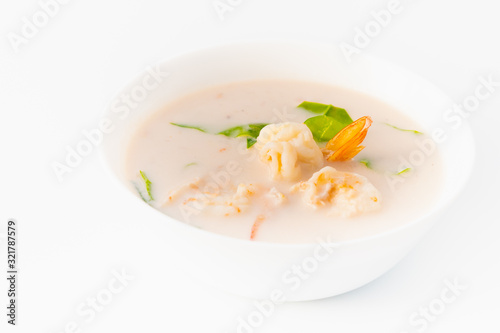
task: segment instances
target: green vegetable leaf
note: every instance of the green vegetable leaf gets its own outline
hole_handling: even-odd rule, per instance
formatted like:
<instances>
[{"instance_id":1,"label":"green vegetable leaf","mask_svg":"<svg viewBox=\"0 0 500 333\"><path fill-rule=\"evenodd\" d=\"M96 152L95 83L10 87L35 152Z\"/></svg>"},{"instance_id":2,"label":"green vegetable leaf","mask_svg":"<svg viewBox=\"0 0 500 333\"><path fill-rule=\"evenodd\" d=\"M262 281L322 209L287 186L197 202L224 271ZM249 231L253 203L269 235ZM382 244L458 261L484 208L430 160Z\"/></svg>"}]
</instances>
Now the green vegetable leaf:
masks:
<instances>
[{"instance_id":1,"label":"green vegetable leaf","mask_svg":"<svg viewBox=\"0 0 500 333\"><path fill-rule=\"evenodd\" d=\"M224 135L228 137L237 137L241 135L245 130L243 126L236 126L222 131L216 134L223 135Z\"/></svg>"},{"instance_id":2,"label":"green vegetable leaf","mask_svg":"<svg viewBox=\"0 0 500 333\"><path fill-rule=\"evenodd\" d=\"M334 118L338 121L347 124L345 125L352 123L353 121L352 119L345 109L337 107L330 105L319 103L304 101L298 107L309 111L315 113L329 116Z\"/></svg>"},{"instance_id":3,"label":"green vegetable leaf","mask_svg":"<svg viewBox=\"0 0 500 333\"><path fill-rule=\"evenodd\" d=\"M401 175L406 173L412 170L410 169L412 168L407 167L409 168L406 168L402 170L395 174L397 175Z\"/></svg>"},{"instance_id":4,"label":"green vegetable leaf","mask_svg":"<svg viewBox=\"0 0 500 333\"><path fill-rule=\"evenodd\" d=\"M230 137L234 137L249 136L255 138L259 135L262 128L268 125L269 124L261 123L255 123L253 124L243 125L232 127L223 131L220 132L216 134L219 134L224 135Z\"/></svg>"},{"instance_id":5,"label":"green vegetable leaf","mask_svg":"<svg viewBox=\"0 0 500 333\"><path fill-rule=\"evenodd\" d=\"M345 109L326 104L304 101L298 107L320 115L308 119L304 122L309 128L313 134L315 140L321 142L328 141L336 135L342 129L353 122L352 119Z\"/></svg>"},{"instance_id":6,"label":"green vegetable leaf","mask_svg":"<svg viewBox=\"0 0 500 333\"><path fill-rule=\"evenodd\" d=\"M328 141L332 138L345 127L345 124L338 121L334 118L326 115L322 115L320 116L316 116L308 119L304 122L308 127L311 131L315 140L319 142L323 142Z\"/></svg>"},{"instance_id":7,"label":"green vegetable leaf","mask_svg":"<svg viewBox=\"0 0 500 333\"><path fill-rule=\"evenodd\" d=\"M251 137L256 138L259 136L260 132L264 127L268 125L267 123L257 123L253 124L249 124L249 133Z\"/></svg>"},{"instance_id":8,"label":"green vegetable leaf","mask_svg":"<svg viewBox=\"0 0 500 333\"><path fill-rule=\"evenodd\" d=\"M327 111L326 115L332 117L338 121L345 124L345 127L354 121L352 119L345 109L336 107L331 105L330 106L331 108Z\"/></svg>"},{"instance_id":9,"label":"green vegetable leaf","mask_svg":"<svg viewBox=\"0 0 500 333\"><path fill-rule=\"evenodd\" d=\"M193 166L199 164L196 162L192 162L187 164L183 167L185 168L189 168L187 167Z\"/></svg>"},{"instance_id":10,"label":"green vegetable leaf","mask_svg":"<svg viewBox=\"0 0 500 333\"><path fill-rule=\"evenodd\" d=\"M206 132L207 131L202 128L195 126L188 125L184 124L172 123L172 122L169 124L183 128L195 129L196 130L206 133Z\"/></svg>"},{"instance_id":11,"label":"green vegetable leaf","mask_svg":"<svg viewBox=\"0 0 500 333\"><path fill-rule=\"evenodd\" d=\"M298 107L317 114L325 115L325 114L334 106L325 104L313 102L303 101Z\"/></svg>"},{"instance_id":12,"label":"green vegetable leaf","mask_svg":"<svg viewBox=\"0 0 500 333\"><path fill-rule=\"evenodd\" d=\"M423 133L419 131L415 130L403 129L396 126L392 125L388 123L385 123L385 125L389 126L397 130L407 132L411 132L418 135L422 135Z\"/></svg>"},{"instance_id":13,"label":"green vegetable leaf","mask_svg":"<svg viewBox=\"0 0 500 333\"><path fill-rule=\"evenodd\" d=\"M232 138L241 137L247 137L247 148L249 148L255 144L262 128L263 128L269 124L263 123L252 123L254 124L243 125L232 127L228 129L222 131L216 134L224 135L228 137L234 137Z\"/></svg>"},{"instance_id":14,"label":"green vegetable leaf","mask_svg":"<svg viewBox=\"0 0 500 333\"><path fill-rule=\"evenodd\" d=\"M253 146L257 141L256 139L251 137L247 137L247 148L249 148Z\"/></svg>"},{"instance_id":15,"label":"green vegetable leaf","mask_svg":"<svg viewBox=\"0 0 500 333\"><path fill-rule=\"evenodd\" d=\"M367 168L372 169L373 169L371 161L370 161L366 159L363 159L359 161L360 163L365 165Z\"/></svg>"},{"instance_id":16,"label":"green vegetable leaf","mask_svg":"<svg viewBox=\"0 0 500 333\"><path fill-rule=\"evenodd\" d=\"M149 197L149 200L147 201L153 201L154 199L151 193L151 182L147 177L143 171L140 171L140 174L145 184L146 190ZM142 194L141 195L142 197Z\"/></svg>"},{"instance_id":17,"label":"green vegetable leaf","mask_svg":"<svg viewBox=\"0 0 500 333\"><path fill-rule=\"evenodd\" d=\"M134 183L134 186L136 190L140 196L143 201L147 203L148 202L137 185L137 184Z\"/></svg>"},{"instance_id":18,"label":"green vegetable leaf","mask_svg":"<svg viewBox=\"0 0 500 333\"><path fill-rule=\"evenodd\" d=\"M247 137L247 148L249 148L255 144L256 140L259 135L262 128L268 125L267 123L252 123L252 124L236 126L227 129L215 134L225 135L224 136L235 138L238 137ZM200 127L183 124L171 123L172 125L184 128L194 129L202 132L207 133L207 131Z\"/></svg>"}]
</instances>

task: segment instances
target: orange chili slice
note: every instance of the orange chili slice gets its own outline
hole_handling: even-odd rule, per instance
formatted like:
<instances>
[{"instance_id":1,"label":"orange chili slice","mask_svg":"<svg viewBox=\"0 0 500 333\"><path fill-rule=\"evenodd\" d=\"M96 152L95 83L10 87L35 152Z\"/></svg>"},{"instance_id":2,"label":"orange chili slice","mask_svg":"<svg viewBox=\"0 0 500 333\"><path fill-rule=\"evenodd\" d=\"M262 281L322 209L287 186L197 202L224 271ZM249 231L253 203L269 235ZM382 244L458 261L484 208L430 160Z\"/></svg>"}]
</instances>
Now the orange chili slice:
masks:
<instances>
[{"instance_id":1,"label":"orange chili slice","mask_svg":"<svg viewBox=\"0 0 500 333\"><path fill-rule=\"evenodd\" d=\"M368 116L363 116L344 128L328 142L325 148L328 154L327 160L332 161L345 161L351 159L366 147L360 145L365 138L368 130L372 123L372 119Z\"/></svg>"},{"instance_id":2,"label":"orange chili slice","mask_svg":"<svg viewBox=\"0 0 500 333\"><path fill-rule=\"evenodd\" d=\"M250 239L253 240L255 239L257 232L260 227L260 226L264 221L265 217L262 215L258 215L253 225L251 230L251 234Z\"/></svg>"}]
</instances>

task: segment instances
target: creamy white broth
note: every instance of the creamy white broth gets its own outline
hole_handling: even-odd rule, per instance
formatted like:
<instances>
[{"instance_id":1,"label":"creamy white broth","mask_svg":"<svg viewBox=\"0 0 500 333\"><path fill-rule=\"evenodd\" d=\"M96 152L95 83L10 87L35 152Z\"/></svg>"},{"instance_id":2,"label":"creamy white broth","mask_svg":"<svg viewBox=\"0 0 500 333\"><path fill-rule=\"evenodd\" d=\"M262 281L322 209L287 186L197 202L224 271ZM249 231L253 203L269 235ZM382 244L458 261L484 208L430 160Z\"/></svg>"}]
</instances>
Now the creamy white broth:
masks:
<instances>
[{"instance_id":1,"label":"creamy white broth","mask_svg":"<svg viewBox=\"0 0 500 333\"><path fill-rule=\"evenodd\" d=\"M151 205L168 215L205 230L238 238L248 239L257 216L264 215L264 219L255 237L256 241L287 243L307 243L329 235L331 239L342 241L371 235L403 225L411 219L425 214L439 193L441 170L441 163L438 152L425 156L424 163L401 176L393 176L407 166L402 160L408 160L412 152L423 149L416 143L425 141L427 136L395 129L386 123L402 128L426 132L421 126L390 106L370 96L346 89L315 83L287 81L260 81L239 83L210 88L182 98L160 110L138 127L129 142L126 163L126 173L132 183L141 184L139 170L143 171L152 183L151 189L154 200ZM213 134L233 126L254 123L302 122L315 115L296 106L304 101L311 101L339 106L346 109L354 120L368 115L374 120L363 143L367 147L350 162L324 162L340 171L354 172L366 177L381 193L382 202L380 211L363 214L347 218L328 216L323 209L314 210L305 205L300 195L289 193L289 188L298 181L275 181L270 178L268 167L259 160L255 146L247 150L245 138L231 138ZM183 199L164 205L171 191L190 183L198 177L214 184L218 183L223 191L241 183L259 184L264 188L275 187L287 197L287 202L275 208L266 209L263 197L253 195L249 209L235 215L222 216L205 211L182 213ZM201 127L209 133L171 125L171 122ZM315 170L304 169L300 180L308 180ZM368 168L358 161L368 159L373 169ZM225 185L228 178L231 185ZM395 186L390 186L389 178Z\"/></svg>"}]
</instances>

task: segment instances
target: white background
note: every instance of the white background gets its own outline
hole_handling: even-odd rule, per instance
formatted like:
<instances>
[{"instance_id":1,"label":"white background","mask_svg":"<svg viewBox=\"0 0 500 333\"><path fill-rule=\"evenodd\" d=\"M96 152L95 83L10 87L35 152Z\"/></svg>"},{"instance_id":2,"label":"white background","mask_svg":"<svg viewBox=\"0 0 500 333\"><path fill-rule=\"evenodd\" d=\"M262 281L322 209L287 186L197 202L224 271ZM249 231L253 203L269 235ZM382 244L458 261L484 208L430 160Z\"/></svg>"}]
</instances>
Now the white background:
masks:
<instances>
[{"instance_id":1,"label":"white background","mask_svg":"<svg viewBox=\"0 0 500 333\"><path fill-rule=\"evenodd\" d=\"M352 43L356 27L361 29L373 19L369 12L384 9L389 1L254 0L230 1L235 7L220 20L211 0L170 1L134 0L69 0L43 28L15 52L7 37L10 32L20 34L24 16L30 19L41 7L36 0L1 2L0 9L0 232L4 232L7 219L14 218L18 221L20 262L18 325L14 328L6 326L6 280L0 273L0 332L64 332L67 324L75 320L81 332L235 332L238 316L246 317L253 306L251 300L227 294L204 285L174 267L182 253L155 253L155 244L162 241L162 236L153 234L139 216L130 213L120 205L120 193L105 173L96 150L60 184L52 171L51 163L64 159L66 145L73 145L83 138L80 131L95 128L107 104L125 83L148 66L177 53L221 42L260 38L277 38L321 41L338 45L342 42ZM439 223L397 267L371 284L352 292L325 300L281 305L255 332L418 332L408 319L416 311L439 298L447 280L455 280L468 287L427 326L426 332L498 332L500 328L499 209L499 122L500 89L466 119L475 133L477 153L475 170L465 189ZM444 0L401 0L403 10L360 52L386 59L418 73L441 88L457 103L475 92L479 76L490 76L500 82L499 10L491 0L460 1ZM87 323L75 310L103 290L113 278L113 270L123 270L135 278ZM2 272L5 266L5 239L0 239Z\"/></svg>"}]
</instances>

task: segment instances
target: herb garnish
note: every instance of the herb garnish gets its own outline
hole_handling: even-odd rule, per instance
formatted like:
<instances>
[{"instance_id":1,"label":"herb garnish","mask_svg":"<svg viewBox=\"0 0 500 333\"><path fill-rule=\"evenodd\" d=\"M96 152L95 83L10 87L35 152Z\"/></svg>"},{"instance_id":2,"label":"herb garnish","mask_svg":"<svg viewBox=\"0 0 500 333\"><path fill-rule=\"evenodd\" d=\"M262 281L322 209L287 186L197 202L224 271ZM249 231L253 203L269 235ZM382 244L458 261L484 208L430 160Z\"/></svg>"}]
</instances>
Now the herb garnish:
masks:
<instances>
[{"instance_id":1,"label":"herb garnish","mask_svg":"<svg viewBox=\"0 0 500 333\"><path fill-rule=\"evenodd\" d=\"M148 199L147 201L146 199L141 191L137 185L138 184L133 183L134 186L136 190L140 196L143 201L147 203L148 203Z\"/></svg>"},{"instance_id":2,"label":"herb garnish","mask_svg":"<svg viewBox=\"0 0 500 333\"><path fill-rule=\"evenodd\" d=\"M320 114L319 116L311 117L304 122L311 131L315 140L321 142L329 141L331 139L345 127L353 122L352 119L345 109L326 104L304 101L298 107L314 113Z\"/></svg>"},{"instance_id":3,"label":"herb garnish","mask_svg":"<svg viewBox=\"0 0 500 333\"><path fill-rule=\"evenodd\" d=\"M341 123L334 118L324 115L308 118L304 123L311 131L315 140L319 142L324 142L328 141L332 138L346 126L345 124Z\"/></svg>"},{"instance_id":4,"label":"herb garnish","mask_svg":"<svg viewBox=\"0 0 500 333\"><path fill-rule=\"evenodd\" d=\"M331 139L345 127L353 122L352 119L345 109L326 104L304 101L298 107L320 115L309 118L304 122L311 131L315 140L319 142L325 142ZM251 124L235 126L219 132L217 134L233 138L242 137L246 137L247 148L252 147L256 142L262 128L268 125L267 123L253 123ZM170 124L180 127L194 129L205 133L209 133L205 129L196 126L174 123Z\"/></svg>"},{"instance_id":5,"label":"herb garnish","mask_svg":"<svg viewBox=\"0 0 500 333\"><path fill-rule=\"evenodd\" d=\"M329 111L332 106L333 105L329 105L320 103L304 101L299 106L298 104L298 108L302 108L308 111L319 114L324 115Z\"/></svg>"},{"instance_id":6,"label":"herb garnish","mask_svg":"<svg viewBox=\"0 0 500 333\"><path fill-rule=\"evenodd\" d=\"M407 132L411 132L418 135L422 135L423 133L419 131L415 130L403 129L396 126L392 125L388 123L384 123L384 124L393 128L400 131Z\"/></svg>"},{"instance_id":7,"label":"herb garnish","mask_svg":"<svg viewBox=\"0 0 500 333\"><path fill-rule=\"evenodd\" d=\"M216 134L218 134L233 138L240 137L247 137L247 148L249 148L255 144L262 128L268 125L267 123L252 123L254 124L243 125L232 127Z\"/></svg>"},{"instance_id":8,"label":"herb garnish","mask_svg":"<svg viewBox=\"0 0 500 333\"><path fill-rule=\"evenodd\" d=\"M145 196L143 195L141 191L139 191L139 193L141 197L145 202L149 202L154 200L154 199L151 193L151 182L143 171L139 171L142 178L144 182L146 190L147 193L149 198L146 200Z\"/></svg>"},{"instance_id":9,"label":"herb garnish","mask_svg":"<svg viewBox=\"0 0 500 333\"><path fill-rule=\"evenodd\" d=\"M370 161L367 159L363 159L359 161L359 162L367 167L367 168L372 169L373 169L371 161Z\"/></svg>"},{"instance_id":10,"label":"herb garnish","mask_svg":"<svg viewBox=\"0 0 500 333\"><path fill-rule=\"evenodd\" d=\"M204 133L208 133L203 128L195 126L188 125L184 124L180 124L171 122L170 124L183 128L195 129L196 130L200 131Z\"/></svg>"},{"instance_id":11,"label":"herb garnish","mask_svg":"<svg viewBox=\"0 0 500 333\"><path fill-rule=\"evenodd\" d=\"M232 127L215 134L223 135L229 137L235 138L240 137L247 137L247 148L249 148L255 144L262 128L268 125L267 123L251 123L253 124L241 125ZM208 133L206 130L200 127L185 124L171 123L172 125L184 128L194 129L200 131L204 133Z\"/></svg>"},{"instance_id":12,"label":"herb garnish","mask_svg":"<svg viewBox=\"0 0 500 333\"><path fill-rule=\"evenodd\" d=\"M401 175L406 173L412 170L410 169L412 168L407 167L409 168L406 168L396 173L395 175Z\"/></svg>"}]
</instances>

